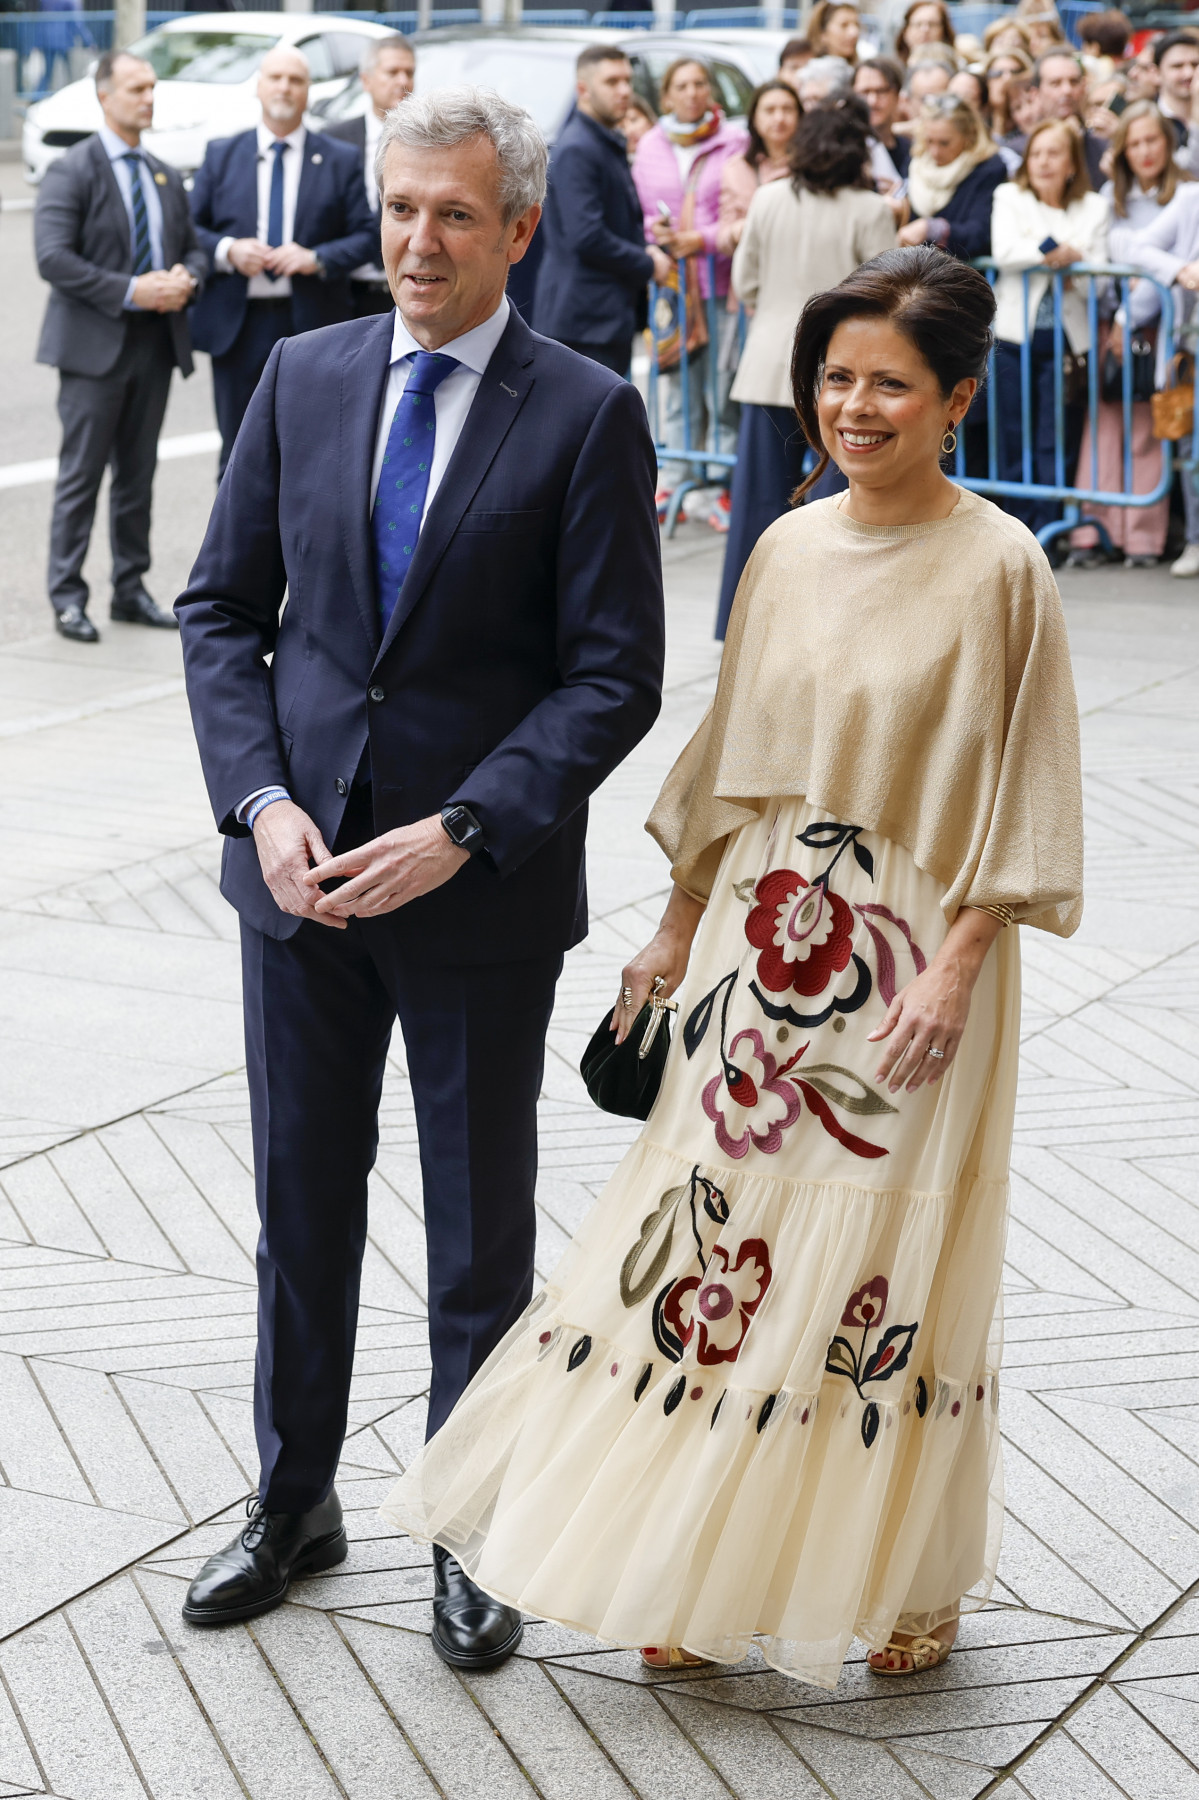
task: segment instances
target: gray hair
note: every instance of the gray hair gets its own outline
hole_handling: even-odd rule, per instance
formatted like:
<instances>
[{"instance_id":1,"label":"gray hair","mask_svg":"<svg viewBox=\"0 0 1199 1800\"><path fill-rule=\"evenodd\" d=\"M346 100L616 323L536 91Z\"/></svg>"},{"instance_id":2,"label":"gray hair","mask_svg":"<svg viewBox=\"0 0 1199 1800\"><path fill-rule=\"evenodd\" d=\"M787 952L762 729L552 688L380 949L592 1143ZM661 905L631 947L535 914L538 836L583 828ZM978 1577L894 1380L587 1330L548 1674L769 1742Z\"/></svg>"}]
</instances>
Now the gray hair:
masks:
<instances>
[{"instance_id":1,"label":"gray hair","mask_svg":"<svg viewBox=\"0 0 1199 1800\"><path fill-rule=\"evenodd\" d=\"M412 97L390 111L384 122L376 152L374 170L377 184L382 191L384 163L393 144L416 150L455 147L483 135L495 148L499 171L499 200L505 226L545 199L548 154L545 140L530 114L489 89L459 86Z\"/></svg>"},{"instance_id":2,"label":"gray hair","mask_svg":"<svg viewBox=\"0 0 1199 1800\"><path fill-rule=\"evenodd\" d=\"M826 96L835 95L850 88L853 80L853 67L844 59L834 54L811 59L800 71L798 77L798 88L801 93L810 86L820 86Z\"/></svg>"},{"instance_id":3,"label":"gray hair","mask_svg":"<svg viewBox=\"0 0 1199 1800\"><path fill-rule=\"evenodd\" d=\"M414 47L403 34L394 32L375 38L369 39L360 64L360 71L367 74L377 66L380 57L384 52L403 49L416 61Z\"/></svg>"}]
</instances>

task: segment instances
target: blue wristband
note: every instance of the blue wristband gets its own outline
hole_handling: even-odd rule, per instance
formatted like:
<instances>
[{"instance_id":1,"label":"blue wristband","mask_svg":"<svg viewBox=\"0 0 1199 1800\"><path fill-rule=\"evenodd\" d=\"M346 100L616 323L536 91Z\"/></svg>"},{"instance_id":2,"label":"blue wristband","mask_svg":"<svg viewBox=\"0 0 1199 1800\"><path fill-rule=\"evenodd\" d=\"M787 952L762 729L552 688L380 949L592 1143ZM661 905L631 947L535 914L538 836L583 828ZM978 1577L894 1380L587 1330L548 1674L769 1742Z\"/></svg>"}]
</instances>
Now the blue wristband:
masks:
<instances>
[{"instance_id":1,"label":"blue wristband","mask_svg":"<svg viewBox=\"0 0 1199 1800\"><path fill-rule=\"evenodd\" d=\"M248 829L252 832L255 821L260 812L273 803L282 800L290 800L291 796L287 790L281 787L275 787L267 790L256 797L247 810L244 822Z\"/></svg>"}]
</instances>

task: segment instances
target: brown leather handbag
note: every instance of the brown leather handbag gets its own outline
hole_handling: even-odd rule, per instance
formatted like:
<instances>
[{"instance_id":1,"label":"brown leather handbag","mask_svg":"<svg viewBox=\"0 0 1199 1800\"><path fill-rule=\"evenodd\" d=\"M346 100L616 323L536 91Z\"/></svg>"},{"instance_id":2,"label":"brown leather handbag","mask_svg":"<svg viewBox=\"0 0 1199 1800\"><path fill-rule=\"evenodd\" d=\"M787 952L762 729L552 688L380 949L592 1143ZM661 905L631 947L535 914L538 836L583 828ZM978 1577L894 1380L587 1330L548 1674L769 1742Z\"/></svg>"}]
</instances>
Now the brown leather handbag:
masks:
<instances>
[{"instance_id":1,"label":"brown leather handbag","mask_svg":"<svg viewBox=\"0 0 1199 1800\"><path fill-rule=\"evenodd\" d=\"M1178 441L1191 435L1194 422L1194 358L1181 351L1172 358L1167 386L1151 396L1152 435L1161 440Z\"/></svg>"}]
</instances>

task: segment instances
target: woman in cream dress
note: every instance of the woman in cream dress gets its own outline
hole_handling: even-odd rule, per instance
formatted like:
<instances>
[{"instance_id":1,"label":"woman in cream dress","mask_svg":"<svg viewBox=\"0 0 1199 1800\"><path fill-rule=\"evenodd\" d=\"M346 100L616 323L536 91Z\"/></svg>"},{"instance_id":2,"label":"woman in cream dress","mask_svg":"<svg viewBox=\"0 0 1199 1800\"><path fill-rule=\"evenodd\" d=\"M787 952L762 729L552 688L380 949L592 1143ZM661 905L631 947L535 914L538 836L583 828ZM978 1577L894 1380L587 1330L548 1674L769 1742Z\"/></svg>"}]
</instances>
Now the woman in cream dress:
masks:
<instances>
[{"instance_id":1,"label":"woman in cream dress","mask_svg":"<svg viewBox=\"0 0 1199 1800\"><path fill-rule=\"evenodd\" d=\"M984 1603L995 1571L1002 1511L997 1428L1000 1293L1020 1008L1018 920L1066 936L1079 920L1081 839L1077 715L1059 597L1040 547L1020 523L944 478L939 463L984 368L994 303L984 278L938 250L889 251L807 305L792 362L797 410L807 438L846 472L849 491L794 510L763 535L740 583L714 705L666 783L648 826L670 858L674 890L655 939L627 967L613 1026L623 1038L657 976L678 996L676 1029L658 1102L560 1266L389 1498L383 1514L397 1526L444 1545L490 1595L618 1644L640 1645L650 1665L743 1658L754 1641L777 1670L831 1688L855 1633L880 1674L931 1667L948 1655L961 1609Z\"/></svg>"}]
</instances>

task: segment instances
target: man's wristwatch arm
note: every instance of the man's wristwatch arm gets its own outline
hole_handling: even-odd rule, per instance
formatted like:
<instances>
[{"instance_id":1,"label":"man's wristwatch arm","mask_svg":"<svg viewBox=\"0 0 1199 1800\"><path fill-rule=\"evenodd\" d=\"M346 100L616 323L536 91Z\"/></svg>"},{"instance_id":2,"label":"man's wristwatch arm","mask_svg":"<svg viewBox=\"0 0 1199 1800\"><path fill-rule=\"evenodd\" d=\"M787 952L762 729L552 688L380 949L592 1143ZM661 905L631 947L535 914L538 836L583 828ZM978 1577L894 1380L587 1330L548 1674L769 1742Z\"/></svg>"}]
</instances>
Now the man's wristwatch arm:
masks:
<instances>
[{"instance_id":1,"label":"man's wristwatch arm","mask_svg":"<svg viewBox=\"0 0 1199 1800\"><path fill-rule=\"evenodd\" d=\"M442 823L450 841L473 857L485 850L483 831L478 819L468 807L455 802L442 808L441 815Z\"/></svg>"}]
</instances>

